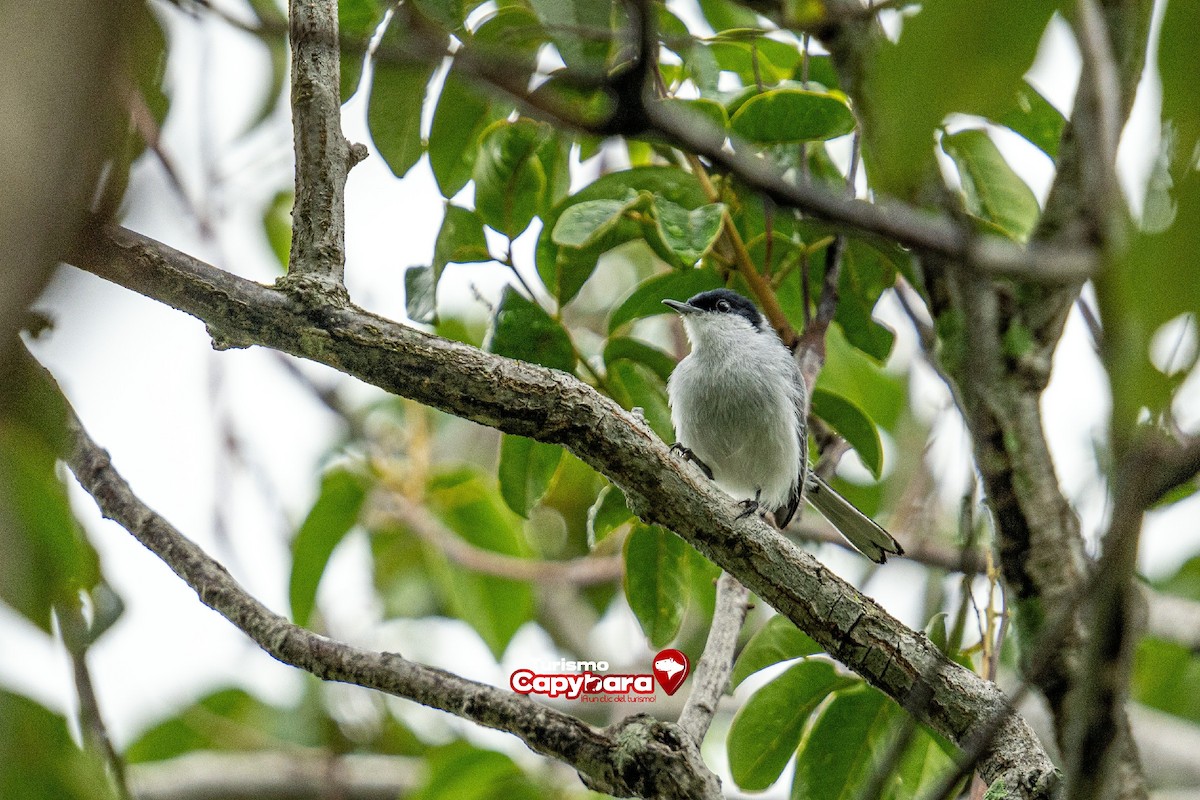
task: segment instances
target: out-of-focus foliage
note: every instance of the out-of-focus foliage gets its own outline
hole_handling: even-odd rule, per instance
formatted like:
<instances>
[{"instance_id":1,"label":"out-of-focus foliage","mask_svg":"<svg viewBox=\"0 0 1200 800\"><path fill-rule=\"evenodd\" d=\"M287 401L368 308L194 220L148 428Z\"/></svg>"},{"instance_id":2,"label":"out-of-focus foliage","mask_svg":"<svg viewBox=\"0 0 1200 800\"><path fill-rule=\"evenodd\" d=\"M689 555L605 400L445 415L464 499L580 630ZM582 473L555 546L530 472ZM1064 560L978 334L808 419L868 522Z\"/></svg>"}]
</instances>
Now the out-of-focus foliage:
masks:
<instances>
[{"instance_id":1,"label":"out-of-focus foliage","mask_svg":"<svg viewBox=\"0 0 1200 800\"><path fill-rule=\"evenodd\" d=\"M869 514L910 523L929 433L913 412L904 360L892 360L896 334L874 314L901 280L926 293L914 255L893 242L848 231L770 203L729 174L654 136L596 136L536 116L537 103L574 112L587 127L612 110L615 98L598 87L635 61L626 4L601 0L420 0L396 5L378 0L341 0L341 97L362 99L373 147L399 180L428 164L444 214L428 258L379 268L403 269L407 317L438 335L571 374L640 415L657 435L674 442L665 385L687 342L663 301L726 285L748 295L768 291L797 333L816 315L831 255L840 253L836 310L823 341L826 360L813 392L812 414L826 439L843 438L867 472L836 485ZM498 662L527 631L569 659L605 659L644 672L655 649L673 645L697 662L711 618L717 569L672 532L636 521L619 489L560 447L493 432L395 400L344 410L347 425L292 539L289 596L292 620L324 631L322 580L345 540L367 536L371 588L385 621L470 631ZM860 87L842 86L832 58L803 34L829 10L822 2L783 4L791 20L771 19L728 0L700 0L704 31L656 5L659 86L669 109L698 130L754 148L778 174L862 197L889 195L953 208L981 235L1025 243L1039 223L1040 204L992 133L999 125L1025 138L1054 162L1067 121L1025 78L1058 3L945 1L880 12L899 35L882 42ZM733 781L746 792L768 788L793 763L793 798L851 797L882 766L884 798L922 797L952 766L950 745L920 725L892 764L880 760L910 723L898 705L836 665L787 620L753 615L732 677L740 705L725 739ZM1118 426L1168 425L1178 390L1196 364L1164 369L1150 357L1151 341L1174 319L1195 326L1200 284L1192 275L1200 228L1195 4L1168 3L1158 64L1163 83L1164 149L1132 247L1096 281ZM421 798L577 796L583 790L530 775L508 756L406 724L394 705L381 703L348 722L328 689L312 680L295 708L274 708L236 688L213 692L147 730L124 753L131 763L160 761L198 750L250 750L277 746L414 756L425 763ZM91 549L78 534L53 464L61 442L61 414L28 376L19 376L20 395L0 415L0 486L4 491L0 598L47 631L53 603L104 587ZM0 787L3 797L92 797L78 779L91 773L56 717L27 701L0 694L2 742L36 743L15 756L49 788L37 794ZM1140 648L1133 690L1138 701L1200 722L1200 667L1190 650L1149 639ZM151 10L138 4L134 79L153 126L162 127L170 108L161 79L166 40ZM272 0L252 0L272 73L245 136L266 125L286 82L285 14ZM442 297L460 264L476 264L513 278L482 323ZM947 630L941 573L927 574L931 639L959 662L984 671L978 648L962 648L965 604ZM534 580L504 571L521 562L549 570L588 557L621 561L623 575L588 585ZM284 266L289 252L291 189L283 189L262 210L265 239ZM134 135L113 157L101 204L119 209L130 165L146 144ZM942 319L935 348L943 364L966 357L961 329ZM1194 563L1162 588L1200 601ZM1015 329L1005 338L1006 357L1021 358L1030 334ZM595 652L635 622L642 632L612 652ZM862 138L858 183L848 188L853 143ZM925 528L952 543L954 526L934 517ZM607 724L611 709L576 708L590 723ZM951 179L935 193L922 193L944 173ZM514 97L532 86L534 103Z\"/></svg>"}]
</instances>

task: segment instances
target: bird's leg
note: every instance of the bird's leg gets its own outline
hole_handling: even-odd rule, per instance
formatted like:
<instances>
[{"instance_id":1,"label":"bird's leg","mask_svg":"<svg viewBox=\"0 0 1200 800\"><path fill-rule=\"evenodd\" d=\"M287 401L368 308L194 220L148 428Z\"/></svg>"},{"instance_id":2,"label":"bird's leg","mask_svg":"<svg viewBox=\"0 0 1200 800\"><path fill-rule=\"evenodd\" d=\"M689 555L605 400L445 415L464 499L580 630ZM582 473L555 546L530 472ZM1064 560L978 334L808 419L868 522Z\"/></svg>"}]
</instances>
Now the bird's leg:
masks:
<instances>
[{"instance_id":1,"label":"bird's leg","mask_svg":"<svg viewBox=\"0 0 1200 800\"><path fill-rule=\"evenodd\" d=\"M740 519L750 516L760 509L761 488L757 488L754 499L747 499L739 502L738 505L744 508L744 511L735 518Z\"/></svg>"},{"instance_id":2,"label":"bird's leg","mask_svg":"<svg viewBox=\"0 0 1200 800\"><path fill-rule=\"evenodd\" d=\"M696 456L693 451L680 443L676 442L670 446L671 453L677 453L682 456L685 460L690 461L699 467L709 480L713 480L713 472L706 463Z\"/></svg>"}]
</instances>

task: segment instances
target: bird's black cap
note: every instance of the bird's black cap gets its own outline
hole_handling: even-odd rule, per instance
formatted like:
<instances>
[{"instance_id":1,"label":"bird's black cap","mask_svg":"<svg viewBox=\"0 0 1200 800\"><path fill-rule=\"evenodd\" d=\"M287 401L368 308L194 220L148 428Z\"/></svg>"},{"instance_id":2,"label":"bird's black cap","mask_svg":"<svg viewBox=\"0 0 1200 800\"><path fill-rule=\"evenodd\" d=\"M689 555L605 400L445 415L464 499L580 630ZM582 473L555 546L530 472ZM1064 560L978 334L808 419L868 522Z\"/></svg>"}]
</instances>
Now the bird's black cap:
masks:
<instances>
[{"instance_id":1,"label":"bird's black cap","mask_svg":"<svg viewBox=\"0 0 1200 800\"><path fill-rule=\"evenodd\" d=\"M760 327L763 319L757 308L750 300L734 291L722 288L696 294L685 303L672 300L663 300L664 303L681 313L707 312L738 315L744 318L754 327Z\"/></svg>"}]
</instances>

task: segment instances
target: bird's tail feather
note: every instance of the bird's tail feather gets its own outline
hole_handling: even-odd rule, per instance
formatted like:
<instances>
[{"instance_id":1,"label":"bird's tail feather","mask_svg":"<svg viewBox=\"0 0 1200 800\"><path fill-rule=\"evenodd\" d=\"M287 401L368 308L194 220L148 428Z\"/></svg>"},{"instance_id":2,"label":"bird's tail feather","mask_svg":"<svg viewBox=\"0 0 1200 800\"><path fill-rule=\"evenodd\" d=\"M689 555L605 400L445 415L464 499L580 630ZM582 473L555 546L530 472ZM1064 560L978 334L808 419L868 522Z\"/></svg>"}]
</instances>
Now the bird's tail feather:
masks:
<instances>
[{"instance_id":1,"label":"bird's tail feather","mask_svg":"<svg viewBox=\"0 0 1200 800\"><path fill-rule=\"evenodd\" d=\"M873 561L884 564L888 555L903 555L903 548L889 533L859 510L824 481L816 476L811 476L804 496L839 532L849 543Z\"/></svg>"}]
</instances>

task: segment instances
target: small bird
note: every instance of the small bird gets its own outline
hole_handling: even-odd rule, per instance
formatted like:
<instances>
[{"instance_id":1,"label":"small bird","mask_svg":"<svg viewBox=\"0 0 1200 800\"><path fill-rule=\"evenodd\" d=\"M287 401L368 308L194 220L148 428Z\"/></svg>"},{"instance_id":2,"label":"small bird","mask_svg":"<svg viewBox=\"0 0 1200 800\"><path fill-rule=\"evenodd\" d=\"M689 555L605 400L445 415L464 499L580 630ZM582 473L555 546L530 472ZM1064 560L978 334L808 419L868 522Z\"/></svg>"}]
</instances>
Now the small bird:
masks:
<instances>
[{"instance_id":1,"label":"small bird","mask_svg":"<svg viewBox=\"0 0 1200 800\"><path fill-rule=\"evenodd\" d=\"M803 496L818 509L854 547L876 563L884 563L888 554L903 555L900 543L809 470L807 454L807 387L792 354L750 300L726 288L699 293L685 302L668 299L663 302L681 315L692 350L677 366L668 380L668 395L677 441L671 448L698 464L708 477L745 507L743 517L761 509L772 512L778 527L784 528L793 516Z\"/></svg>"}]
</instances>

